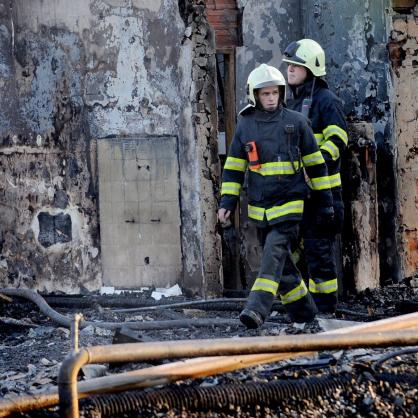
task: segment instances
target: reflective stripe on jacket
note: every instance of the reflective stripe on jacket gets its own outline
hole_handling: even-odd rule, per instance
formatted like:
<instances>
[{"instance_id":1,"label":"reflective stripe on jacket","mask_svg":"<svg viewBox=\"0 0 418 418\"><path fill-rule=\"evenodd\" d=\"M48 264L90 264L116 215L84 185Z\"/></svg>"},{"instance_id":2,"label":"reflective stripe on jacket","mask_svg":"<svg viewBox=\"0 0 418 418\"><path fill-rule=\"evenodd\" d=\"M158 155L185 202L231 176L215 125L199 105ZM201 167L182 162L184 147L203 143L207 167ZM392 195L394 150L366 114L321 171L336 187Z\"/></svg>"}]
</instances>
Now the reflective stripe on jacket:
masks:
<instances>
[{"instance_id":1,"label":"reflective stripe on jacket","mask_svg":"<svg viewBox=\"0 0 418 418\"><path fill-rule=\"evenodd\" d=\"M328 89L327 83L323 79L316 78L309 117L313 131L319 147L328 167L328 171L331 181L331 188L338 196L341 191L341 179L340 175L341 163L340 157L346 148L348 143L347 127L340 99ZM293 95L293 99L289 99L287 103L289 108L299 112L302 110L303 99L311 97L312 80L300 86L291 88Z\"/></svg>"},{"instance_id":2,"label":"reflective stripe on jacket","mask_svg":"<svg viewBox=\"0 0 418 418\"><path fill-rule=\"evenodd\" d=\"M251 108L245 111L239 119L234 137L229 150L222 177L221 200L220 207L234 211L244 179L246 170L248 169L248 215L250 219L263 226L289 220L302 220L303 206L307 191L304 169L311 180L312 186L321 196L321 202L326 206L332 206L332 195L330 191L330 183L325 162L312 132L305 117L298 113L281 106L276 112L266 112ZM254 170L248 163L247 154L244 147L250 141L255 141L259 159L260 167Z\"/></svg>"}]
</instances>

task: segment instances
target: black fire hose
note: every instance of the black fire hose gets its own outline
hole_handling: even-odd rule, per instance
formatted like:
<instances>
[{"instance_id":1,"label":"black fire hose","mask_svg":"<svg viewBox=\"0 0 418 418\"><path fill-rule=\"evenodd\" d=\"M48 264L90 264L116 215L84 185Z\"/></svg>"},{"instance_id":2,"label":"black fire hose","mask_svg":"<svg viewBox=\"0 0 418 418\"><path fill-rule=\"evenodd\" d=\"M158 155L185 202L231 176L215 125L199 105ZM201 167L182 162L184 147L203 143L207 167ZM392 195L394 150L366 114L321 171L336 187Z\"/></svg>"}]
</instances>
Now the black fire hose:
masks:
<instances>
[{"instance_id":1,"label":"black fire hose","mask_svg":"<svg viewBox=\"0 0 418 418\"><path fill-rule=\"evenodd\" d=\"M161 321L123 322L80 321L80 328L84 328L88 326L92 326L104 329L115 330L122 327L126 327L138 330L148 330L178 328L198 327L219 326L235 326L240 325L240 321L235 319L209 318L199 318L197 319L188 319ZM0 289L1 294L23 298L29 300L37 305L41 312L47 316L56 323L70 329L73 322L73 318L60 314L49 306L41 295L34 291L29 289ZM276 324L267 322L264 325L271 326Z\"/></svg>"},{"instance_id":2,"label":"black fire hose","mask_svg":"<svg viewBox=\"0 0 418 418\"><path fill-rule=\"evenodd\" d=\"M101 307L114 308L113 312L125 313L168 309L197 309L207 311L211 311L236 312L242 310L247 299L244 297L230 297L194 300L190 301L172 299L168 300L164 299L157 301L138 297L120 296L103 296L89 295L63 296L43 295L44 299L50 306L76 309L89 308L95 305L100 305ZM371 315L365 312L354 311L346 308L338 307L336 310L337 315L346 315L355 317L370 321L380 319L384 316L382 315ZM285 313L285 307L278 301L273 303L271 310L281 313Z\"/></svg>"},{"instance_id":3,"label":"black fire hose","mask_svg":"<svg viewBox=\"0 0 418 418\"><path fill-rule=\"evenodd\" d=\"M358 375L344 373L339 375L320 377L308 377L301 379L293 379L269 382L268 383L254 382L242 384L234 384L220 385L211 387L187 386L148 391L131 391L118 394L110 394L94 396L80 401L81 410L86 418L100 417L102 418L120 416L126 413L139 412L150 408L154 410L171 409L195 411L218 410L226 410L238 406L250 408L255 405L274 406L286 402L291 398L302 399L315 398L321 395L330 394L341 388L353 387L358 384ZM418 376L410 374L401 375L395 374L383 373L372 376L376 380L409 385L411 387L418 387Z\"/></svg>"},{"instance_id":4,"label":"black fire hose","mask_svg":"<svg viewBox=\"0 0 418 418\"><path fill-rule=\"evenodd\" d=\"M169 300L163 299L159 301L145 300L141 298L121 296L60 296L55 296L45 295L44 298L50 306L70 308L90 308L95 305L100 305L101 307L116 308L113 312L136 312L176 308L181 309L186 308L203 310L208 311L229 311L233 312L242 310L247 298L227 298L205 299L189 301ZM280 312L285 312L284 308L281 303L277 302L272 305L272 310Z\"/></svg>"},{"instance_id":5,"label":"black fire hose","mask_svg":"<svg viewBox=\"0 0 418 418\"><path fill-rule=\"evenodd\" d=\"M402 349L390 352L383 355L374 363L372 367L374 371L378 371L385 362L395 357L403 355L414 354L418 353L418 346L414 346L412 347L404 348Z\"/></svg>"}]
</instances>

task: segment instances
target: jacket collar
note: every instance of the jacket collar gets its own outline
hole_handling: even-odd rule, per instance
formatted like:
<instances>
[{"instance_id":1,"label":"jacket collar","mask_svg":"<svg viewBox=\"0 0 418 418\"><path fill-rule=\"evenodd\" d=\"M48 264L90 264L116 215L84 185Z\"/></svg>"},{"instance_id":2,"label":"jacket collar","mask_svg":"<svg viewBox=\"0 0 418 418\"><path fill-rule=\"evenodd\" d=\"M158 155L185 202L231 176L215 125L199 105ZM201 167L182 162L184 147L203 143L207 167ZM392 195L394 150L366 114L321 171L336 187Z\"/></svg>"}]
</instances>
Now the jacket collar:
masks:
<instances>
[{"instance_id":1,"label":"jacket collar","mask_svg":"<svg viewBox=\"0 0 418 418\"><path fill-rule=\"evenodd\" d=\"M266 122L270 122L279 120L281 116L283 109L283 104L279 104L278 108L273 112L272 112L261 110L257 108L254 111L254 116L256 120Z\"/></svg>"}]
</instances>

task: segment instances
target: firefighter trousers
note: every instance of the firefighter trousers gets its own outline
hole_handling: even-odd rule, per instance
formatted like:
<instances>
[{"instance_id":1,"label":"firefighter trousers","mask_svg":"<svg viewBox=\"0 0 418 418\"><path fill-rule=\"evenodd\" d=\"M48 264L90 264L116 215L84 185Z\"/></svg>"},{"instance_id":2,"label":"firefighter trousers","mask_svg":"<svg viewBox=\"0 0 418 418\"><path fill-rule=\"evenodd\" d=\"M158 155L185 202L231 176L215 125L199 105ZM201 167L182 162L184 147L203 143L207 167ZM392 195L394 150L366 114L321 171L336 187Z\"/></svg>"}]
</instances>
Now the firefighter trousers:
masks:
<instances>
[{"instance_id":1,"label":"firefighter trousers","mask_svg":"<svg viewBox=\"0 0 418 418\"><path fill-rule=\"evenodd\" d=\"M299 271L291 258L291 248L297 241L299 229L299 222L295 221L288 221L259 230L263 247L261 263L259 271L246 303L246 308L259 313L265 320L269 314L276 295L279 294L281 301L292 321L297 322L309 322L313 320L317 311L315 304L303 280Z\"/></svg>"},{"instance_id":2,"label":"firefighter trousers","mask_svg":"<svg viewBox=\"0 0 418 418\"><path fill-rule=\"evenodd\" d=\"M319 311L323 313L334 313L337 305L338 297L338 271L336 261L336 235L341 232L343 223L344 211L344 206L342 201L336 200L334 203L334 225L330 228L325 228L318 226L314 217L316 213L316 207L310 207L309 202L307 202L302 231L304 260L305 260L309 283L309 290L313 297Z\"/></svg>"}]
</instances>

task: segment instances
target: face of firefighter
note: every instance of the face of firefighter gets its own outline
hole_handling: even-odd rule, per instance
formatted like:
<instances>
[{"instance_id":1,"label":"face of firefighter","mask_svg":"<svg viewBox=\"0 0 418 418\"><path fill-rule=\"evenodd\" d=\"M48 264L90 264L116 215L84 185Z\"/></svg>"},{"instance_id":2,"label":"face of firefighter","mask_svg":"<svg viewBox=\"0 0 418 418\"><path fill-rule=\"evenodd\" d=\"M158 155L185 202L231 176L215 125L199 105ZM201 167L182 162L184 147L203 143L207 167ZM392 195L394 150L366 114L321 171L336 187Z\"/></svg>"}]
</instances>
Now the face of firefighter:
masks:
<instances>
[{"instance_id":1,"label":"face of firefighter","mask_svg":"<svg viewBox=\"0 0 418 418\"><path fill-rule=\"evenodd\" d=\"M273 111L277 109L279 102L280 97L279 92L279 86L273 86L271 87L264 87L259 89L256 94L261 107L265 110L269 111Z\"/></svg>"},{"instance_id":2,"label":"face of firefighter","mask_svg":"<svg viewBox=\"0 0 418 418\"><path fill-rule=\"evenodd\" d=\"M303 84L307 77L308 73L307 74L307 69L303 66L298 65L291 63L289 63L287 69L287 74L288 84L294 86L292 85L297 86Z\"/></svg>"}]
</instances>

